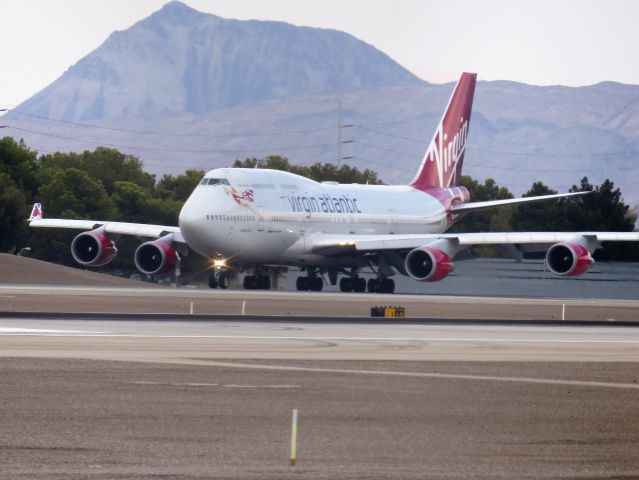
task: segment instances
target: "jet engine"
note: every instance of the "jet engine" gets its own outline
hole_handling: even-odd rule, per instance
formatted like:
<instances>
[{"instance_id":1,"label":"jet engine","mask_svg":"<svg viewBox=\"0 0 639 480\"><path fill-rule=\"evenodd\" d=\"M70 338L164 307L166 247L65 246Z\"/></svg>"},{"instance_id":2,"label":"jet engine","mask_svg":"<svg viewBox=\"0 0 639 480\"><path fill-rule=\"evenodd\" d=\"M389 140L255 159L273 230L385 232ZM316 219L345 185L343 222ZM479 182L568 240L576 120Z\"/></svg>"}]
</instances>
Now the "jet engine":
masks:
<instances>
[{"instance_id":1,"label":"jet engine","mask_svg":"<svg viewBox=\"0 0 639 480\"><path fill-rule=\"evenodd\" d=\"M136 250L134 254L134 261L136 266L140 272L150 275L167 273L175 267L178 259L178 255L175 249L168 243L161 240L153 240L141 244Z\"/></svg>"},{"instance_id":2,"label":"jet engine","mask_svg":"<svg viewBox=\"0 0 639 480\"><path fill-rule=\"evenodd\" d=\"M71 245L71 252L75 261L82 265L92 267L99 267L107 264L117 255L117 249L113 241L104 233L98 229L81 233L74 238Z\"/></svg>"},{"instance_id":3,"label":"jet engine","mask_svg":"<svg viewBox=\"0 0 639 480\"><path fill-rule=\"evenodd\" d=\"M415 249L409 252L405 259L404 266L407 274L412 278L419 281L438 281L444 278L454 269L454 265L448 255L438 248L423 246Z\"/></svg>"},{"instance_id":4,"label":"jet engine","mask_svg":"<svg viewBox=\"0 0 639 480\"><path fill-rule=\"evenodd\" d=\"M562 242L554 245L549 248L546 254L546 263L549 269L553 274L561 276L579 276L586 272L594 262L588 250L580 244L568 242Z\"/></svg>"}]
</instances>

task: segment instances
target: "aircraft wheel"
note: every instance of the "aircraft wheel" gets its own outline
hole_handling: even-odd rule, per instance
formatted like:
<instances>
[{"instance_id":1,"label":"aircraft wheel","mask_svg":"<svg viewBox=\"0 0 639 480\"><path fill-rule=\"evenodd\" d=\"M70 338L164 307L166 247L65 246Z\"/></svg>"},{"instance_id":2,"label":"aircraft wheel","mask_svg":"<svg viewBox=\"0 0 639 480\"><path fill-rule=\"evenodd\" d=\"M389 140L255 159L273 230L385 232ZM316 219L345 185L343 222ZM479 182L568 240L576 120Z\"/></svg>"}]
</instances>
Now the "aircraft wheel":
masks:
<instances>
[{"instance_id":1,"label":"aircraft wheel","mask_svg":"<svg viewBox=\"0 0 639 480\"><path fill-rule=\"evenodd\" d=\"M395 289L395 283L393 279L388 278L381 280L380 288L380 292L383 293L387 293L391 294L394 293Z\"/></svg>"},{"instance_id":2,"label":"aircraft wheel","mask_svg":"<svg viewBox=\"0 0 639 480\"><path fill-rule=\"evenodd\" d=\"M244 286L245 289L250 290L256 289L257 285L257 280L255 276L250 275L245 277L243 282Z\"/></svg>"},{"instance_id":3,"label":"aircraft wheel","mask_svg":"<svg viewBox=\"0 0 639 480\"><path fill-rule=\"evenodd\" d=\"M258 275L256 281L256 286L257 288L262 290L266 290L270 289L271 284L270 279L268 276L264 275Z\"/></svg>"},{"instance_id":4,"label":"aircraft wheel","mask_svg":"<svg viewBox=\"0 0 639 480\"><path fill-rule=\"evenodd\" d=\"M350 277L344 277L340 279L340 290L343 292L352 292L353 290L353 279Z\"/></svg>"},{"instance_id":5,"label":"aircraft wheel","mask_svg":"<svg viewBox=\"0 0 639 480\"><path fill-rule=\"evenodd\" d=\"M363 278L359 277L355 277L352 279L353 287L353 291L358 293L365 292L366 288L366 280Z\"/></svg>"},{"instance_id":6,"label":"aircraft wheel","mask_svg":"<svg viewBox=\"0 0 639 480\"><path fill-rule=\"evenodd\" d=\"M320 277L313 277L310 281L310 290L315 291L321 291L323 288L323 279Z\"/></svg>"},{"instance_id":7,"label":"aircraft wheel","mask_svg":"<svg viewBox=\"0 0 639 480\"><path fill-rule=\"evenodd\" d=\"M308 277L307 277L302 276L297 278L296 282L296 286L298 291L308 291L310 286Z\"/></svg>"},{"instance_id":8,"label":"aircraft wheel","mask_svg":"<svg viewBox=\"0 0 639 480\"><path fill-rule=\"evenodd\" d=\"M215 274L211 274L208 281L208 284L210 288L214 289L218 287L218 282Z\"/></svg>"},{"instance_id":9,"label":"aircraft wheel","mask_svg":"<svg viewBox=\"0 0 639 480\"><path fill-rule=\"evenodd\" d=\"M225 273L223 272L219 274L218 281L219 288L224 289L228 289L230 281L229 276Z\"/></svg>"},{"instance_id":10,"label":"aircraft wheel","mask_svg":"<svg viewBox=\"0 0 639 480\"><path fill-rule=\"evenodd\" d=\"M376 278L370 278L368 281L367 285L367 289L369 293L379 293L380 291L380 281Z\"/></svg>"}]
</instances>

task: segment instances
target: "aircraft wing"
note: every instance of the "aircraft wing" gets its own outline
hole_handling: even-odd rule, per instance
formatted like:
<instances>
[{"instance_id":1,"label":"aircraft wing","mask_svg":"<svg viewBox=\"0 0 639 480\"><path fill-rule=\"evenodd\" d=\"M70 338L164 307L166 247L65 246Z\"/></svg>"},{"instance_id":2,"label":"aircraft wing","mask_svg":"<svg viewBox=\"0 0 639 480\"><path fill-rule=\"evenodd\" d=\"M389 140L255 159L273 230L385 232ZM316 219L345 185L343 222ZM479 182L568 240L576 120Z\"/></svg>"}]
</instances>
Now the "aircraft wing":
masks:
<instances>
[{"instance_id":1,"label":"aircraft wing","mask_svg":"<svg viewBox=\"0 0 639 480\"><path fill-rule=\"evenodd\" d=\"M34 218L29 221L30 226L36 228L57 228L68 229L91 230L98 228L103 227L105 233L116 235L130 235L140 237L159 238L168 234L172 233L174 242L185 243L178 226L169 226L121 222L65 219L39 218Z\"/></svg>"},{"instance_id":2,"label":"aircraft wing","mask_svg":"<svg viewBox=\"0 0 639 480\"><path fill-rule=\"evenodd\" d=\"M606 241L639 241L639 232L491 232L489 233L454 233L407 235L345 235L319 234L311 235L306 240L306 245L312 252L329 256L351 253L356 251L361 253L394 250L412 250L441 240L451 246L453 250L460 250L475 245L496 245L553 244L566 241L574 241L581 238L596 244Z\"/></svg>"},{"instance_id":3,"label":"aircraft wing","mask_svg":"<svg viewBox=\"0 0 639 480\"><path fill-rule=\"evenodd\" d=\"M451 211L454 213L460 213L483 210L501 206L546 200L583 195L585 194L592 193L589 191L581 191L579 192L575 192L537 196L525 197L509 199L474 202L465 203L451 206Z\"/></svg>"}]
</instances>

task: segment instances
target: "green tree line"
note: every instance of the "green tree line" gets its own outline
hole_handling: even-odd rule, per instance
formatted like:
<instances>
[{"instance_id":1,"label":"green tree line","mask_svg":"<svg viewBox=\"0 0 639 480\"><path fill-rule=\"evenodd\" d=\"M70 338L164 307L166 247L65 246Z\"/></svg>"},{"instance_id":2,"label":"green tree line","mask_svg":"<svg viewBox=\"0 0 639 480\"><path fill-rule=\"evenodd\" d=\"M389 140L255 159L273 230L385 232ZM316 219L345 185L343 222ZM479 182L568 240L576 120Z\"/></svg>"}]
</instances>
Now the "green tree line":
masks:
<instances>
[{"instance_id":1,"label":"green tree line","mask_svg":"<svg viewBox=\"0 0 639 480\"><path fill-rule=\"evenodd\" d=\"M71 240L79 232L38 229L30 229L26 221L33 203L42 202L45 217L107 220L176 225L181 207L204 174L201 170L188 170L178 175L164 175L158 179L144 170L142 162L136 157L105 147L79 153L57 153L40 155L22 142L16 142L12 137L4 137L0 142L0 251L12 253L26 246L31 247L33 255L38 258L73 265L69 249ZM620 192L609 179L598 186L592 186L585 177L570 190L591 190L593 194L572 198L490 210L470 214L454 227L455 231L549 230L561 231L606 230L633 231L637 213L623 203ZM236 161L233 167L270 168L288 171L319 181L333 180L342 183L382 184L375 171L367 169L362 171L350 166L318 163L308 166L291 165L286 157L270 156L263 159L250 158ZM512 194L491 179L479 182L465 175L461 182L470 192L472 201L512 198ZM118 243L120 253L111 266L130 271L132 254L140 240L123 238ZM604 258L639 260L639 248L634 243L607 248ZM555 192L537 181L525 195L538 195Z\"/></svg>"}]
</instances>

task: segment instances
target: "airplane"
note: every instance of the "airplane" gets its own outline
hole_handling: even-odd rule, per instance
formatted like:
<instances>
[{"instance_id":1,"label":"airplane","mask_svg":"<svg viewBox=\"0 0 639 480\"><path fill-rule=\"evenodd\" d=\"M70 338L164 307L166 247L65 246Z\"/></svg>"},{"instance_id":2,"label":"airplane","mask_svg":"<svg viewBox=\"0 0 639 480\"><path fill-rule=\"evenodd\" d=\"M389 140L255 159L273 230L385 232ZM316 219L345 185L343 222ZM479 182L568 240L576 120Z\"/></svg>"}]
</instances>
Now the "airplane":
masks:
<instances>
[{"instance_id":1,"label":"airplane","mask_svg":"<svg viewBox=\"0 0 639 480\"><path fill-rule=\"evenodd\" d=\"M71 243L72 257L83 266L96 267L108 264L117 254L116 242L121 235L132 235L147 239L134 253L134 263L140 272L150 275L169 273L179 264L180 256L192 250L209 259L213 272L209 280L210 288L228 288L231 276L244 272L243 285L245 289L270 289L270 273L298 267L307 273L297 279L296 288L301 291L321 291L326 278L345 292L395 293L394 275L404 275L421 282L440 281L453 272L455 255L474 245L506 245L520 261L522 248L534 245L547 246L545 263L553 275L573 277L584 274L593 264L592 254L605 241L639 241L639 232L548 232L444 233L466 213L500 206L562 198L589 193L577 192L490 201L471 202L468 190L460 182L477 74L462 73L415 176L408 185L370 185L318 182L288 172L266 169L220 168L207 172L185 203L179 215L179 226L153 225L108 221L56 219L42 218L42 205L35 204L29 223L31 227L63 228L84 230ZM361 274L366 271L374 274L367 282Z\"/></svg>"}]
</instances>

